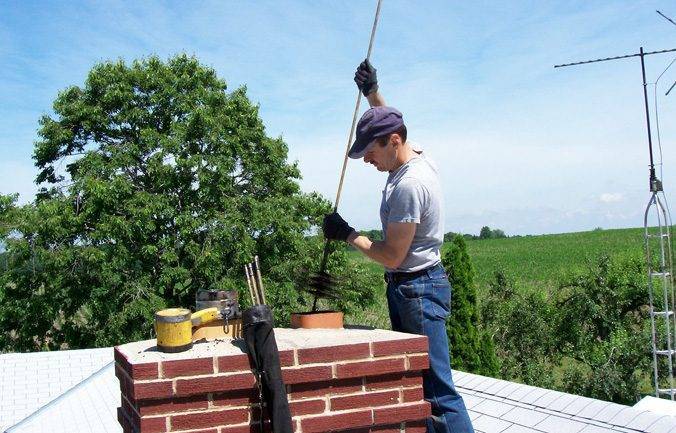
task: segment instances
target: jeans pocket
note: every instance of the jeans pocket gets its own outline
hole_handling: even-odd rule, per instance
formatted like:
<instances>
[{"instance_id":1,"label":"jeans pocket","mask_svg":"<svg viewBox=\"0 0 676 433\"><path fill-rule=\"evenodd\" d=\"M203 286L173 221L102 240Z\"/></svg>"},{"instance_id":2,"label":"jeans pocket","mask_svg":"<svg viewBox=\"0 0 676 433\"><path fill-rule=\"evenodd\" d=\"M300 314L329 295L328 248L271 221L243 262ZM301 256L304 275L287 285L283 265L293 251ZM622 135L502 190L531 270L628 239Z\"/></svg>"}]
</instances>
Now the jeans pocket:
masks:
<instances>
[{"instance_id":1,"label":"jeans pocket","mask_svg":"<svg viewBox=\"0 0 676 433\"><path fill-rule=\"evenodd\" d=\"M405 298L411 299L420 298L424 295L424 286L417 284L403 284L398 286L397 285L397 289L401 295Z\"/></svg>"}]
</instances>

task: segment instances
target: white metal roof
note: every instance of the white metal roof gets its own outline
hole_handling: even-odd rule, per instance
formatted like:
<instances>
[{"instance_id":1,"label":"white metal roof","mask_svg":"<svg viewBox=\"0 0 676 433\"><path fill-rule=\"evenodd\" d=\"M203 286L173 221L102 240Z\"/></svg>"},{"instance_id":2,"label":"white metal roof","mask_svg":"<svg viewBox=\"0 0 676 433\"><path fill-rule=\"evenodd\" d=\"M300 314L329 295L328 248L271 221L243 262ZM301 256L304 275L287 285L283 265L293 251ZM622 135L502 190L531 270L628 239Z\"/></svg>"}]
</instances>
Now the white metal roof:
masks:
<instances>
[{"instance_id":1,"label":"white metal roof","mask_svg":"<svg viewBox=\"0 0 676 433\"><path fill-rule=\"evenodd\" d=\"M485 433L579 433L627 432L676 433L676 417L660 414L647 410L531 386L462 372L454 371L454 381L468 408L475 430Z\"/></svg>"},{"instance_id":2,"label":"white metal roof","mask_svg":"<svg viewBox=\"0 0 676 433\"><path fill-rule=\"evenodd\" d=\"M87 378L112 360L113 354L112 348L72 350L46 352L20 353L0 354L0 421L0 431L4 431Z\"/></svg>"},{"instance_id":3,"label":"white metal roof","mask_svg":"<svg viewBox=\"0 0 676 433\"><path fill-rule=\"evenodd\" d=\"M122 433L116 417L116 409L119 405L119 387L114 371L112 352L111 348L74 351L40 353L52 366L59 365L56 374L44 373L44 363L32 362L38 354L0 355L0 369L4 364L4 357L13 356L15 362L28 367L13 370L14 375L25 377L24 381L3 382L2 395L2 408L18 423L9 429L9 433L47 432L54 433ZM459 391L464 398L477 433L591 433L626 432L676 433L676 418L637 407L632 407L462 372L454 371L454 380ZM68 383L53 387L65 390L46 401L44 397L39 404L29 398L44 386L45 382L26 378L27 376L49 377L56 383L61 376ZM29 403L32 409L12 408L12 401ZM89 365L89 376L75 384L70 384L78 375L83 376ZM5 399L7 394L24 396L13 400ZM29 410L30 415L26 418L15 415ZM16 389L17 382L26 384Z\"/></svg>"}]
</instances>

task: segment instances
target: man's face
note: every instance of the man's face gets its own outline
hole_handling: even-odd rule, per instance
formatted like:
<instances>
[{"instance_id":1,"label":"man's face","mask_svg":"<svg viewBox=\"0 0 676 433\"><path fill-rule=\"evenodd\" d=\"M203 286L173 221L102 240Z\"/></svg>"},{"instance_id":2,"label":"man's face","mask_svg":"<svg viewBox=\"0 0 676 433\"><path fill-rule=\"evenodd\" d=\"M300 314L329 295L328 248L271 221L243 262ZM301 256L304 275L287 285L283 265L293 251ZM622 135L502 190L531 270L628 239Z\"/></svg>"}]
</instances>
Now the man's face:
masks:
<instances>
[{"instance_id":1,"label":"man's face","mask_svg":"<svg viewBox=\"0 0 676 433\"><path fill-rule=\"evenodd\" d=\"M367 152L364 154L363 158L364 162L374 165L378 171L385 172L391 171L396 162L396 151L392 143L392 139L390 138L385 146L381 146L376 140L369 144Z\"/></svg>"}]
</instances>

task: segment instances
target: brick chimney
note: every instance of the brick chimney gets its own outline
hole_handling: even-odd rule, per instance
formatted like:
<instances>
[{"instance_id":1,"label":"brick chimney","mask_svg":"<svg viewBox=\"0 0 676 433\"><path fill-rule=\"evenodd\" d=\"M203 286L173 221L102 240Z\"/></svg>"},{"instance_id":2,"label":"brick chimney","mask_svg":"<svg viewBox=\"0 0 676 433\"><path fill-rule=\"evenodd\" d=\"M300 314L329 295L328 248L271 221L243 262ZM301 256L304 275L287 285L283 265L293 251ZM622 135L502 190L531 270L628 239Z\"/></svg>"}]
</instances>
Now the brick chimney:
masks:
<instances>
[{"instance_id":1,"label":"brick chimney","mask_svg":"<svg viewBox=\"0 0 676 433\"><path fill-rule=\"evenodd\" d=\"M428 368L427 337L382 330L347 329L329 330L279 328L275 331L295 432L304 433L337 431L355 433L425 432L425 419L430 413L430 405L423 399L422 371ZM121 405L118 409L118 419L125 433L159 433L163 432L210 433L258 433L259 408L254 376L251 371L244 343L240 340L197 343L190 351L173 354L157 352L154 339L122 345L115 348L116 375L120 381Z\"/></svg>"}]
</instances>

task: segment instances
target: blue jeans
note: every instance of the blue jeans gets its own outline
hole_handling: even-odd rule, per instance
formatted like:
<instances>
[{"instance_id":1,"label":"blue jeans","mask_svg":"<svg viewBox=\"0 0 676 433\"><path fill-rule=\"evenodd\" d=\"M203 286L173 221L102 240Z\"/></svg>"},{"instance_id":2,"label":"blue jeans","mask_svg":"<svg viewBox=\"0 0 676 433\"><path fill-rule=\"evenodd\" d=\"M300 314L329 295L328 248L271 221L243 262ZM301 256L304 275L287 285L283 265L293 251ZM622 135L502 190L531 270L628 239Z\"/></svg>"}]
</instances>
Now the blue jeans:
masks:
<instances>
[{"instance_id":1,"label":"blue jeans","mask_svg":"<svg viewBox=\"0 0 676 433\"><path fill-rule=\"evenodd\" d=\"M423 372L423 387L425 400L431 403L432 415L427 421L427 433L474 433L473 428L463 400L454 387L450 365L449 345L446 330L446 319L450 313L451 289L443 266L439 264L429 268L421 275L409 280L396 281L386 275L388 308L393 331L403 332L428 336L430 369Z\"/></svg>"}]
</instances>

